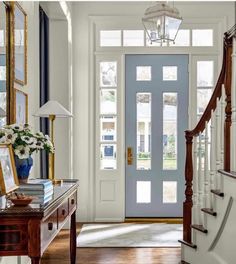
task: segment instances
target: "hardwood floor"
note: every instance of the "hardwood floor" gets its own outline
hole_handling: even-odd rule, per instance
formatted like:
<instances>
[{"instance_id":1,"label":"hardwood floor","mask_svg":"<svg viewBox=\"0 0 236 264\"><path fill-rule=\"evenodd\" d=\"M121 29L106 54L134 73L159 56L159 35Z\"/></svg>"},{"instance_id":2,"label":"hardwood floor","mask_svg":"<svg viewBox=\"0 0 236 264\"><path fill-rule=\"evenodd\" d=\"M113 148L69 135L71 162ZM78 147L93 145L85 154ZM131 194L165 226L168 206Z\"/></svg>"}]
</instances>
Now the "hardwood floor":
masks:
<instances>
[{"instance_id":1,"label":"hardwood floor","mask_svg":"<svg viewBox=\"0 0 236 264\"><path fill-rule=\"evenodd\" d=\"M180 260L180 248L77 248L77 259L76 264L178 264ZM43 256L41 264L69 264L69 232L66 230L62 230L49 247L45 252ZM77 233L79 233L82 225L77 225Z\"/></svg>"}]
</instances>

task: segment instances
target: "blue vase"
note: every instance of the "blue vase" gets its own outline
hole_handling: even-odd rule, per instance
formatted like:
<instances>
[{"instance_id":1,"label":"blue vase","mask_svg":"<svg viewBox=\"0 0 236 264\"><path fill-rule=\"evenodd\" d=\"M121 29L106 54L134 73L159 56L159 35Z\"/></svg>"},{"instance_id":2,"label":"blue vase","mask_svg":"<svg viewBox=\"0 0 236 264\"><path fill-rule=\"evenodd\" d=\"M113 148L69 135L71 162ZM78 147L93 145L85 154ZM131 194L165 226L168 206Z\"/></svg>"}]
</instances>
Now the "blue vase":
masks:
<instances>
[{"instance_id":1,"label":"blue vase","mask_svg":"<svg viewBox=\"0 0 236 264\"><path fill-rule=\"evenodd\" d=\"M20 182L27 182L30 172L30 170L33 164L33 160L31 156L29 158L25 159L19 159L15 154L15 162L17 174L18 178Z\"/></svg>"}]
</instances>

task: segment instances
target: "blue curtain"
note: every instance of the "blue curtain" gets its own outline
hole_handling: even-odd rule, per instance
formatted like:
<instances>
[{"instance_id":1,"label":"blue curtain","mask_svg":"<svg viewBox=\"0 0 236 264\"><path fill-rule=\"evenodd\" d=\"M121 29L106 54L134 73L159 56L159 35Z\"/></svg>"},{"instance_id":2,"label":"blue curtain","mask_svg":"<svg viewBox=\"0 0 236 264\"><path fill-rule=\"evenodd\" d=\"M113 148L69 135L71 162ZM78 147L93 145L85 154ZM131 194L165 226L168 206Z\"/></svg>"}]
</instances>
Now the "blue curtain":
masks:
<instances>
[{"instance_id":1,"label":"blue curtain","mask_svg":"<svg viewBox=\"0 0 236 264\"><path fill-rule=\"evenodd\" d=\"M39 26L40 27L39 31L40 37L39 35L40 47L40 106L41 106L46 103L49 99L49 21L48 17L44 11L40 6L39 9L39 17L40 21ZM49 168L48 159L48 155L46 152L42 151L40 155L40 172L41 178L48 178L48 166ZM49 134L49 123L47 118L40 118L40 130L45 134Z\"/></svg>"}]
</instances>

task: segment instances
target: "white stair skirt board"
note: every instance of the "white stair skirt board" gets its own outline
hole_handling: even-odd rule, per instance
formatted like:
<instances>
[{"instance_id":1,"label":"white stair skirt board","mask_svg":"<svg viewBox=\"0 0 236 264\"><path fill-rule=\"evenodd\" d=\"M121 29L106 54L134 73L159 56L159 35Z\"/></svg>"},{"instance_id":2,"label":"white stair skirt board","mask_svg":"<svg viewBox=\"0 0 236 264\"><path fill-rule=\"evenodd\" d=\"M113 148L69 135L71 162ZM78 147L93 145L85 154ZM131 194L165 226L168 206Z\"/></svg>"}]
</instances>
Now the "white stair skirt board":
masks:
<instances>
[{"instance_id":1,"label":"white stair skirt board","mask_svg":"<svg viewBox=\"0 0 236 264\"><path fill-rule=\"evenodd\" d=\"M157 223L143 224L125 223L120 224L84 224L80 233L77 238L77 247L143 247L180 247L180 244L178 243L178 239L182 239L182 231L183 229L181 224L167 224Z\"/></svg>"}]
</instances>

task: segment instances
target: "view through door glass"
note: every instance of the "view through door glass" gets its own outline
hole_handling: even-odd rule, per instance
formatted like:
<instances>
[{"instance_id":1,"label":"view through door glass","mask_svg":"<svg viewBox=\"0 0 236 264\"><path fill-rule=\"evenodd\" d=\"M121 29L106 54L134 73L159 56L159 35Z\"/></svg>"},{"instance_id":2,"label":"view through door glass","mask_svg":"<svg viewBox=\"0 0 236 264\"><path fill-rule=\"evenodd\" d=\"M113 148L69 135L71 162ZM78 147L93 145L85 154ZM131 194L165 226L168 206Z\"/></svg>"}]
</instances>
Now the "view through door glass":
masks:
<instances>
[{"instance_id":1,"label":"view through door glass","mask_svg":"<svg viewBox=\"0 0 236 264\"><path fill-rule=\"evenodd\" d=\"M184 198L184 179L185 147L184 132L188 126L188 55L126 55L126 147L127 151L126 172L126 217L182 217L182 205Z\"/></svg>"}]
</instances>

